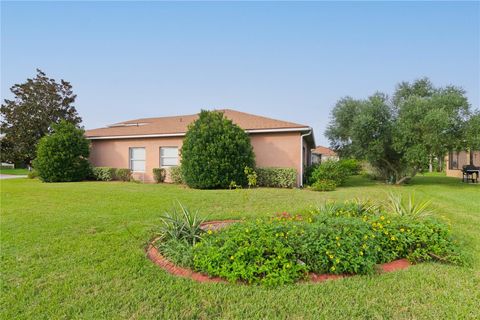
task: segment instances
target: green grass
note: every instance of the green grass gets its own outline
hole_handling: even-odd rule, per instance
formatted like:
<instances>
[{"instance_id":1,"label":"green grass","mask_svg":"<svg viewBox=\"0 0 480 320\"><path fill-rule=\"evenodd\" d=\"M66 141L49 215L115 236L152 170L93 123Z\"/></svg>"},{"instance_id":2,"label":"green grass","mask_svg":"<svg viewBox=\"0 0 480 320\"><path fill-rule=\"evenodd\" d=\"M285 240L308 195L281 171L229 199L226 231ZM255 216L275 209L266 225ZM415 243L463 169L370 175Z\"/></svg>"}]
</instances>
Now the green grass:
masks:
<instances>
[{"instance_id":1,"label":"green grass","mask_svg":"<svg viewBox=\"0 0 480 320\"><path fill-rule=\"evenodd\" d=\"M16 175L26 175L30 172L29 171L28 169L17 168L19 169L0 168L0 172L1 174Z\"/></svg>"},{"instance_id":2,"label":"green grass","mask_svg":"<svg viewBox=\"0 0 480 320\"><path fill-rule=\"evenodd\" d=\"M205 319L269 318L310 319L332 318L337 319L367 318L378 319L475 319L480 317L478 306L480 299L480 185L464 185L458 179L436 176L417 176L411 185L402 187L384 186L356 176L345 186L327 194L305 190L258 189L252 190L192 190L173 185L155 185L113 182L93 182L48 184L26 179L1 181L1 292L0 319L7 319ZM459 267L434 263L419 264L407 270L376 276L359 276L317 284L296 284L269 289L264 287L228 284L202 284L169 275L145 258L144 247L160 214L177 200L213 219L266 217L280 211L294 212L328 199L343 200L355 197L386 198L388 191L406 193L415 192L417 198L432 198L439 215L450 221L454 233L460 238L466 251L471 254L471 267Z\"/></svg>"}]
</instances>

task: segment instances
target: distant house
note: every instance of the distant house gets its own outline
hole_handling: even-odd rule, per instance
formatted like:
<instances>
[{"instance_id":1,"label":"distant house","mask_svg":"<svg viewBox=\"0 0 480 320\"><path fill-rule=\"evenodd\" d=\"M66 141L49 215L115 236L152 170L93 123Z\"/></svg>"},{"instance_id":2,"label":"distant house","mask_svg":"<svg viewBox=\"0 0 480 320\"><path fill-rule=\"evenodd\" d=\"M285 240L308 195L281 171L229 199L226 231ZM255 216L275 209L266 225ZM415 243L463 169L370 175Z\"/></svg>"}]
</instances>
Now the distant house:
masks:
<instances>
[{"instance_id":1,"label":"distant house","mask_svg":"<svg viewBox=\"0 0 480 320\"><path fill-rule=\"evenodd\" d=\"M472 157L473 165L480 168L480 151L476 151L472 152L472 156L469 151L461 151L459 152L450 152L446 157L446 172L447 176L456 177L462 178L462 171L463 167L470 164L470 155Z\"/></svg>"},{"instance_id":2,"label":"distant house","mask_svg":"<svg viewBox=\"0 0 480 320\"><path fill-rule=\"evenodd\" d=\"M335 161L339 159L338 155L332 150L326 147L321 146L317 146L316 148L311 150L311 158L312 156L311 162L314 163L320 163L323 161L331 160L335 160Z\"/></svg>"},{"instance_id":3,"label":"distant house","mask_svg":"<svg viewBox=\"0 0 480 320\"><path fill-rule=\"evenodd\" d=\"M101 166L123 168L130 168L135 178L144 181L153 181L152 169L160 167L166 168L178 166L180 162L180 152L182 144L188 125L198 118L198 114L188 115L130 120L105 127L86 131L86 137L92 142L90 162L95 166ZM243 129L249 134L254 151L257 167L281 167L294 168L297 172L297 186L301 185L304 168L311 164L311 150L315 145L313 130L310 126L250 114L228 109L218 111Z\"/></svg>"}]
</instances>

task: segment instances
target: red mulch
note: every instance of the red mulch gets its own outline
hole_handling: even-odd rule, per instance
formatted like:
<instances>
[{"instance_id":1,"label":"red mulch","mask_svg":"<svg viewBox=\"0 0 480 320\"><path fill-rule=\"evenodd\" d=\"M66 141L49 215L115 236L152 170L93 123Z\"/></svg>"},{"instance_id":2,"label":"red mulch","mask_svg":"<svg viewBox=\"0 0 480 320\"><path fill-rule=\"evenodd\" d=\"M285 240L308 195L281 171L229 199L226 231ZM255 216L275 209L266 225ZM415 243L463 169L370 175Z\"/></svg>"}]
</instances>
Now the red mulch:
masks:
<instances>
[{"instance_id":1,"label":"red mulch","mask_svg":"<svg viewBox=\"0 0 480 320\"><path fill-rule=\"evenodd\" d=\"M147 255L150 260L167 272L173 275L191 279L198 282L219 282L226 283L226 280L218 277L211 277L207 275L190 270L190 269L181 267L174 264L161 255L156 248L152 245L154 241L147 247ZM411 265L407 259L400 259L392 262L379 265L380 271L384 273L406 269ZM241 220L220 220L216 221L209 221L202 224L202 229L207 230L217 230L225 227L235 222L239 222ZM321 282L329 280L334 280L352 276L352 275L319 274L318 274L309 273L308 277L311 282Z\"/></svg>"}]
</instances>

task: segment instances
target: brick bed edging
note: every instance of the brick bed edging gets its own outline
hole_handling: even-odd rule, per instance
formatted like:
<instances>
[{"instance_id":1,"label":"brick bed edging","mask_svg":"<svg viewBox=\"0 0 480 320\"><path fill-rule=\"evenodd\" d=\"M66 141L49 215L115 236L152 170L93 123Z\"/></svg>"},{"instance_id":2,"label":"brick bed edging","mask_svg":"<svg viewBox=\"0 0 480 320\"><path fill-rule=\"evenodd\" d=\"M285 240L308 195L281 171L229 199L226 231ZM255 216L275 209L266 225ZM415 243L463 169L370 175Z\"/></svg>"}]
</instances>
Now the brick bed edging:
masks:
<instances>
[{"instance_id":1,"label":"brick bed edging","mask_svg":"<svg viewBox=\"0 0 480 320\"><path fill-rule=\"evenodd\" d=\"M208 282L213 283L228 283L228 281L219 277L212 277L192 270L188 268L181 267L176 265L164 257L153 244L158 239L154 239L149 244L146 250L147 256L150 260L164 270L172 275L191 279L198 282L204 283ZM378 268L381 273L387 273L407 269L411 265L407 259L401 259L378 265ZM308 273L308 279L305 283L313 282L313 283L339 279L354 276L352 275L343 274L338 275L334 274L322 274ZM201 227L205 227L205 229L223 228L232 223L240 221L241 220L218 220L214 221L210 221L202 223Z\"/></svg>"}]
</instances>

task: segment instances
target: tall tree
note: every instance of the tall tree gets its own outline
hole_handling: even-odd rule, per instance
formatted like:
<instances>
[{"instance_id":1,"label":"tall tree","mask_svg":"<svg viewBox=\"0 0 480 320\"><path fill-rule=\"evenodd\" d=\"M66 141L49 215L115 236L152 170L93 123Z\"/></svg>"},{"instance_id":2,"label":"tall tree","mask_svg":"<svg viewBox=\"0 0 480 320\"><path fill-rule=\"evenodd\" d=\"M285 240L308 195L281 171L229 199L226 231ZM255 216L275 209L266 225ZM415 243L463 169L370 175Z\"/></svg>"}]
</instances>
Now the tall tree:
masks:
<instances>
[{"instance_id":1,"label":"tall tree","mask_svg":"<svg viewBox=\"0 0 480 320\"><path fill-rule=\"evenodd\" d=\"M480 110L476 110L470 117L468 121L466 122L465 127L465 136L466 146L470 152L470 162L469 160L470 165L473 165L473 152L480 150Z\"/></svg>"},{"instance_id":2,"label":"tall tree","mask_svg":"<svg viewBox=\"0 0 480 320\"><path fill-rule=\"evenodd\" d=\"M463 90L455 87L435 88L427 78L423 78L412 83L404 82L398 85L392 99L388 99L386 95L376 94L366 100L341 99L332 110L330 123L325 135L329 138L332 147L341 155L348 155L367 160L384 178L400 184L413 177L418 172L424 170L434 158L442 159L448 151L466 148L465 129L466 120L470 112L470 107ZM470 126L471 136L475 137L475 117Z\"/></svg>"},{"instance_id":3,"label":"tall tree","mask_svg":"<svg viewBox=\"0 0 480 320\"><path fill-rule=\"evenodd\" d=\"M76 97L69 82L62 80L58 83L53 79L47 77L45 73L37 68L37 74L35 78L29 79L24 83L13 85L10 89L14 96L13 100L5 99L1 106L0 111L2 118L0 128L3 137L0 144L2 161L18 163L19 162L30 165L36 154L36 148L39 140L47 134L52 132L52 124L58 123L64 120L77 126L82 122L73 104Z\"/></svg>"}]
</instances>

